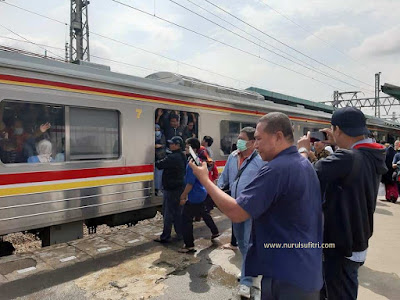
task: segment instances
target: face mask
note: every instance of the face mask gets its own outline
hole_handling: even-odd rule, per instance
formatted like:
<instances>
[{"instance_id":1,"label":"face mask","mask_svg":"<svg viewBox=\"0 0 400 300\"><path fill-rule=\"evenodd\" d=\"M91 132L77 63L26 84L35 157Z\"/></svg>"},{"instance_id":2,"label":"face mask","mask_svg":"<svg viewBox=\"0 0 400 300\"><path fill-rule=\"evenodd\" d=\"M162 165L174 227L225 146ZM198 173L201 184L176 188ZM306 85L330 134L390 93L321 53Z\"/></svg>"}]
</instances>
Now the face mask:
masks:
<instances>
[{"instance_id":1,"label":"face mask","mask_svg":"<svg viewBox=\"0 0 400 300\"><path fill-rule=\"evenodd\" d=\"M236 144L237 148L237 150L239 150L241 152L245 151L246 149L247 151L247 145L246 147L247 141L240 139L239 138Z\"/></svg>"},{"instance_id":2,"label":"face mask","mask_svg":"<svg viewBox=\"0 0 400 300\"><path fill-rule=\"evenodd\" d=\"M14 131L15 134L18 135L22 135L23 133L23 128L15 128Z\"/></svg>"},{"instance_id":3,"label":"face mask","mask_svg":"<svg viewBox=\"0 0 400 300\"><path fill-rule=\"evenodd\" d=\"M157 139L161 138L162 134L161 131L155 131L155 136Z\"/></svg>"}]
</instances>

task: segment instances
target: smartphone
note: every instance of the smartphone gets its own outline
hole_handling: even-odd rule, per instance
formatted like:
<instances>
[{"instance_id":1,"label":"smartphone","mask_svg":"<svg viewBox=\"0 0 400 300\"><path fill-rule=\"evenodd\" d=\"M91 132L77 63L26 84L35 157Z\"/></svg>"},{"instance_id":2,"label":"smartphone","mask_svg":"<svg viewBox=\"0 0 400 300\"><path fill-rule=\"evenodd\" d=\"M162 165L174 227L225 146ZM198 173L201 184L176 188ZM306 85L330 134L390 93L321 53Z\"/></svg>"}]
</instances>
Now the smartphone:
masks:
<instances>
[{"instance_id":1,"label":"smartphone","mask_svg":"<svg viewBox=\"0 0 400 300\"><path fill-rule=\"evenodd\" d=\"M323 141L327 140L327 136L325 132L317 131L313 132L310 132L310 141L313 142L319 141Z\"/></svg>"},{"instance_id":2,"label":"smartphone","mask_svg":"<svg viewBox=\"0 0 400 300\"><path fill-rule=\"evenodd\" d=\"M189 146L189 153L194 162L197 166L201 166L201 164L200 160L196 154L195 153L191 146Z\"/></svg>"}]
</instances>

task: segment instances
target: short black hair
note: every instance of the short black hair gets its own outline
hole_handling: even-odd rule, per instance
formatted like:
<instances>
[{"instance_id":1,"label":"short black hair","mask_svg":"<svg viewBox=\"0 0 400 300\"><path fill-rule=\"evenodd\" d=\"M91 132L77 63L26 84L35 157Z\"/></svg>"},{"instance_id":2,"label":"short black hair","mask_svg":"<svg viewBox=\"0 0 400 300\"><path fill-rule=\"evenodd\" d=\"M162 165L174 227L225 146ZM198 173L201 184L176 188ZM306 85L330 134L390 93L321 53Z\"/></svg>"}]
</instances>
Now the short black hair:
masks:
<instances>
[{"instance_id":1,"label":"short black hair","mask_svg":"<svg viewBox=\"0 0 400 300\"><path fill-rule=\"evenodd\" d=\"M293 129L289 118L286 114L279 112L272 112L265 115L259 119L259 122L261 122L265 123L264 131L270 134L274 134L280 131L282 132L287 141L293 143L294 141Z\"/></svg>"},{"instance_id":2,"label":"short black hair","mask_svg":"<svg viewBox=\"0 0 400 300\"><path fill-rule=\"evenodd\" d=\"M171 122L171 119L177 119L175 120L179 121L179 116L175 114L172 114L172 116L171 114L169 119Z\"/></svg>"},{"instance_id":3,"label":"short black hair","mask_svg":"<svg viewBox=\"0 0 400 300\"><path fill-rule=\"evenodd\" d=\"M213 143L213 138L210 136L204 136L203 140L207 143L208 147L210 147Z\"/></svg>"},{"instance_id":4,"label":"short black hair","mask_svg":"<svg viewBox=\"0 0 400 300\"><path fill-rule=\"evenodd\" d=\"M255 132L255 128L251 127L245 127L241 129L240 132L242 132L246 133L247 136L249 140L255 140L254 136Z\"/></svg>"},{"instance_id":5,"label":"short black hair","mask_svg":"<svg viewBox=\"0 0 400 300\"><path fill-rule=\"evenodd\" d=\"M194 149L199 150L200 148L200 141L196 138L192 138L194 137L186 139L185 143L189 145Z\"/></svg>"}]
</instances>

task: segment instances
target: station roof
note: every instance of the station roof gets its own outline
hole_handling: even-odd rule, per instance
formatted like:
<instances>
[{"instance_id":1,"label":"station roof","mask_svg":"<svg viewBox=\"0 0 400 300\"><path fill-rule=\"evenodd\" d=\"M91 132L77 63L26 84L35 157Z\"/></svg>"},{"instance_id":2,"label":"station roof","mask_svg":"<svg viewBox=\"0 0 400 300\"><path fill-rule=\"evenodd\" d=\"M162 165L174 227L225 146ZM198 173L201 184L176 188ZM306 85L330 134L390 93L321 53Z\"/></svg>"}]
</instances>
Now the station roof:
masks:
<instances>
[{"instance_id":1,"label":"station roof","mask_svg":"<svg viewBox=\"0 0 400 300\"><path fill-rule=\"evenodd\" d=\"M333 107L321 103L315 102L308 100L287 95L266 90L254 87L250 87L246 89L252 91L262 94L266 100L269 100L279 104L282 104L292 106L303 106L308 109L322 111L328 113L333 113L334 109Z\"/></svg>"},{"instance_id":2,"label":"station roof","mask_svg":"<svg viewBox=\"0 0 400 300\"><path fill-rule=\"evenodd\" d=\"M400 87L390 84L385 83L381 88L382 92L383 92L399 100L400 100Z\"/></svg>"}]
</instances>

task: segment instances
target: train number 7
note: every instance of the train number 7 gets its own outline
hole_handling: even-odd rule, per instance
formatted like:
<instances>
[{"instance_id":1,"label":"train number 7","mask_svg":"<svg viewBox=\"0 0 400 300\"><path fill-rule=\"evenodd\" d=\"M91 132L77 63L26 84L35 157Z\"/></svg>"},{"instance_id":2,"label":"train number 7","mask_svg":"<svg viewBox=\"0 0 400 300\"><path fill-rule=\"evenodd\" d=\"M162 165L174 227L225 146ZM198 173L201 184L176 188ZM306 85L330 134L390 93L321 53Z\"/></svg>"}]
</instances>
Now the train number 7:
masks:
<instances>
[{"instance_id":1,"label":"train number 7","mask_svg":"<svg viewBox=\"0 0 400 300\"><path fill-rule=\"evenodd\" d=\"M136 111L137 115L137 119L140 119L140 117L142 113L142 109L137 108Z\"/></svg>"}]
</instances>

